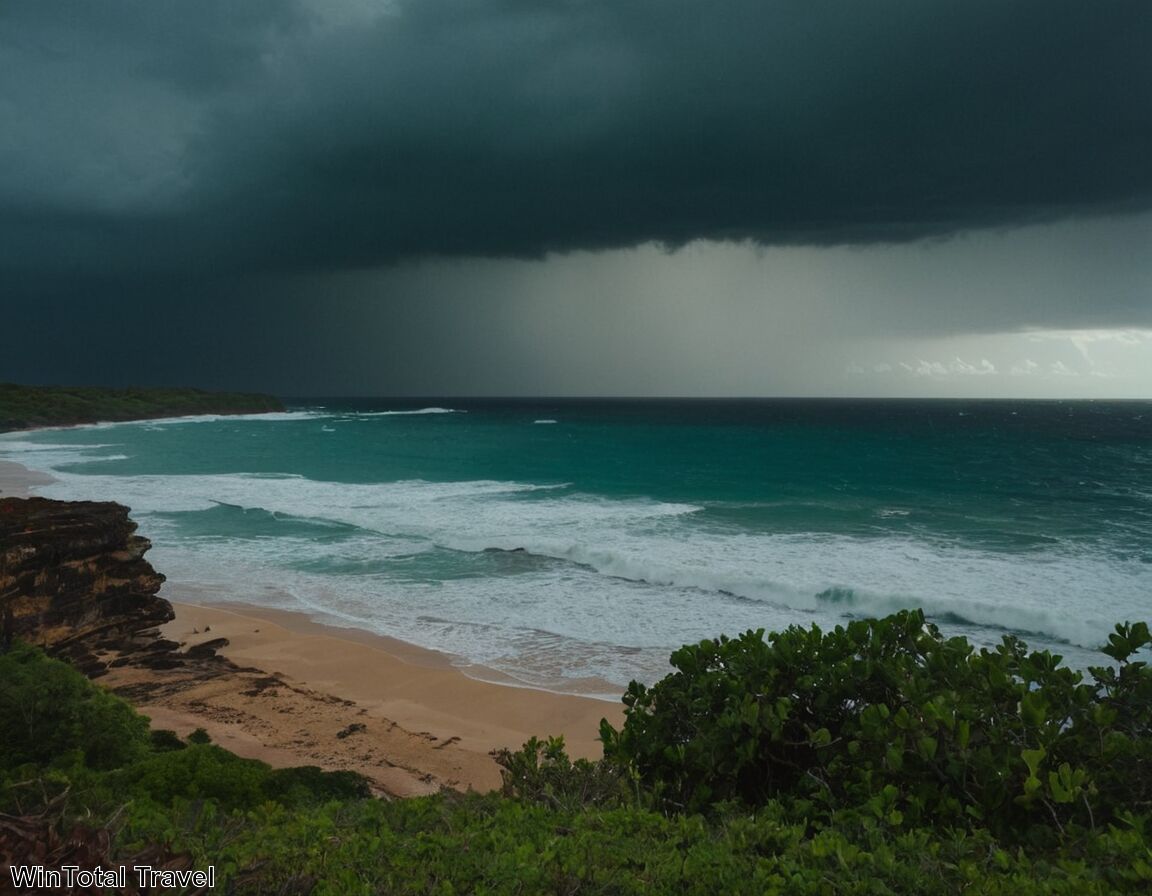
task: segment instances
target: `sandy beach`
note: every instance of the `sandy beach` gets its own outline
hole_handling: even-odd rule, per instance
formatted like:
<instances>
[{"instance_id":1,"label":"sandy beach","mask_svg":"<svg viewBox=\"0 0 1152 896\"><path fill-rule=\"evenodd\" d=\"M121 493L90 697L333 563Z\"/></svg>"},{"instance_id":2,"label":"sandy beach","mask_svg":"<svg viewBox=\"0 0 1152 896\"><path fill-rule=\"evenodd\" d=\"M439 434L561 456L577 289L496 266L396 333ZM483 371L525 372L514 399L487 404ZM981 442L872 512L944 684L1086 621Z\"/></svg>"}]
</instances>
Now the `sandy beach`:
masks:
<instances>
[{"instance_id":1,"label":"sandy beach","mask_svg":"<svg viewBox=\"0 0 1152 896\"><path fill-rule=\"evenodd\" d=\"M229 595L226 604L210 590L169 582L160 594L172 602L176 615L161 634L187 648L224 638L228 642L218 652L241 668L235 675L203 682L163 682L166 672L121 667L99 679L107 688L143 694L133 702L157 726L184 735L203 727L215 742L239 754L281 766L306 764L357 771L372 780L379 792L397 797L431 793L442 787L487 790L500 786L499 768L489 754L500 747L517 748L531 736L563 735L572 756L599 756L598 728L602 717L619 724L621 704L476 680L453 666L448 656L367 632L319 625L302 614L233 602L239 595ZM26 496L51 479L12 462L0 462L0 495Z\"/></svg>"},{"instance_id":2,"label":"sandy beach","mask_svg":"<svg viewBox=\"0 0 1152 896\"><path fill-rule=\"evenodd\" d=\"M446 656L368 633L318 625L302 614L247 606L204 606L173 600L177 618L163 629L163 635L187 647L224 637L230 643L219 652L245 669L260 670L253 680L207 682L138 706L159 727L172 729L183 735L203 726L222 747L278 765L307 764L354 770L374 780L384 791L402 796L431 792L441 786L487 790L500 786L499 770L488 753L496 748L517 748L531 736L563 735L573 755L592 757L599 755L598 728L602 717L619 723L620 704L477 681L451 666ZM127 686L139 671L114 670L104 681L111 687Z\"/></svg>"},{"instance_id":3,"label":"sandy beach","mask_svg":"<svg viewBox=\"0 0 1152 896\"><path fill-rule=\"evenodd\" d=\"M52 477L29 469L18 463L0 460L0 497L29 497L37 485L44 485L53 481Z\"/></svg>"}]
</instances>

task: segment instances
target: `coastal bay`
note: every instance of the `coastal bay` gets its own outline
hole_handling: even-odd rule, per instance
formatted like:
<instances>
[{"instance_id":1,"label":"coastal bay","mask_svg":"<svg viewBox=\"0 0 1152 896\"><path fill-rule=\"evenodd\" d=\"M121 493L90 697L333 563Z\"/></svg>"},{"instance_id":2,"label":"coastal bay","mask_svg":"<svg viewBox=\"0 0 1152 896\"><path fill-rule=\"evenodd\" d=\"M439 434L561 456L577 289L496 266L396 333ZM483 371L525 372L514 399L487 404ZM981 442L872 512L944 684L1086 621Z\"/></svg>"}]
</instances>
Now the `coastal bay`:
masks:
<instances>
[{"instance_id":1,"label":"coastal bay","mask_svg":"<svg viewBox=\"0 0 1152 896\"><path fill-rule=\"evenodd\" d=\"M327 770L351 770L365 776L380 794L403 797L433 793L441 787L487 791L500 786L500 772L489 752L502 748L516 749L531 736L564 735L570 755L596 758L601 751L596 735L601 717L619 723L620 704L481 680L453 666L449 656L368 632L319 624L302 614L241 603L211 605L213 589L169 582L159 594L172 602L176 616L160 633L186 650L226 640L216 651L238 667L235 672L203 681L180 681L174 671L126 666L110 668L99 680L102 686L129 697L154 726L185 736L202 727L215 742L241 756L258 759L277 767L316 765ZM0 497L26 497L52 478L13 462L0 462ZM496 672L473 670L475 676L494 677Z\"/></svg>"},{"instance_id":2,"label":"coastal bay","mask_svg":"<svg viewBox=\"0 0 1152 896\"><path fill-rule=\"evenodd\" d=\"M887 892L958 893L961 881L988 880L990 893L1075 892L1144 892L1146 839L1111 824L1147 807L1147 677L1139 661L1091 685L1042 654L972 652L964 638L945 638L920 609L821 629L792 626L763 640L763 630L687 645L676 653L677 675L627 689L627 715L617 702L537 690L459 650L453 657L380 635L379 619L363 625L337 604L341 582L376 597L426 619L454 593L485 610L489 594L533 595L525 614L556 606L552 632L520 628L553 645L572 613L613 609L599 589L551 590L546 582L615 582L603 572L508 543L421 549L388 522L460 521L498 495L493 524L563 510L676 509L681 506L495 483L390 479L361 486L278 471L252 445L299 422L327 437L345 418L296 412L256 420L190 420L11 435L3 446L40 472L9 463L0 474L3 490L51 496L0 500L3 582L16 631L48 633L49 653L75 661L74 669L20 644L1 658L16 701L40 702L45 692L72 689L38 738L10 723L0 744L17 744L10 768L30 757L44 768L70 750L81 809L105 828L79 827L61 841L46 796L34 803L10 788L0 859L28 880L23 855L47 843L51 868L112 864L161 860L184 873L221 874L238 893L265 892L279 880L304 893L428 892L428 882L446 880L461 892L481 881L503 881L501 892L612 891L621 879L647 892L715 891L771 893L780 881L875 882ZM763 605L732 593L625 579L623 587L657 601L679 592L706 612L729 601L757 614ZM1149 645L1146 624L1117 625L1108 653L1122 664ZM596 642L571 638L572 653L528 651L523 662L563 671ZM209 444L227 438L248 472L212 471ZM483 572L458 582L427 559L437 551ZM634 605L620 605L615 630L627 638L650 622ZM147 469L175 459L144 442L167 438L192 471ZM584 665L567 683L596 692L613 684ZM843 589L823 596L839 619L851 619L853 594ZM536 741L513 753L491 751L557 732L566 735L568 752ZM309 576L309 549L328 553L328 578ZM857 858L828 877L829 849ZM799 545L799 539L761 532L756 545ZM91 719L77 728L58 724L76 710ZM706 630L738 631L711 613ZM1046 722L1040 707L1071 698ZM630 660L637 652L616 641L609 645ZM130 827L110 828L126 807ZM590 737L605 716L604 744ZM832 560L826 538L808 536ZM109 470L134 459L127 477ZM134 506L89 500L110 495ZM905 519L885 506L878 519ZM1067 799L1078 786L1092 801ZM1046 749L1019 749L1043 737Z\"/></svg>"}]
</instances>

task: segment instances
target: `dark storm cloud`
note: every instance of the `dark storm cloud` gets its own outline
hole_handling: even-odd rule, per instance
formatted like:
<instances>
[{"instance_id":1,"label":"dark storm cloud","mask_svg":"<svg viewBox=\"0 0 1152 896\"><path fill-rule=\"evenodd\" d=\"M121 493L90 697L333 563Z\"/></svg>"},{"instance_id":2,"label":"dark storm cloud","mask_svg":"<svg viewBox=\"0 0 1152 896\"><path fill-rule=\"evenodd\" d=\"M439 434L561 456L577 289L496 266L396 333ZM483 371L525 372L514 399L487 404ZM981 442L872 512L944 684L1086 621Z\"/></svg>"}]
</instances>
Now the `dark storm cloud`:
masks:
<instances>
[{"instance_id":1,"label":"dark storm cloud","mask_svg":"<svg viewBox=\"0 0 1152 896\"><path fill-rule=\"evenodd\" d=\"M8 0L0 10L0 222L0 264L11 273L50 263L111 273L332 269L437 254L533 256L545 252L712 238L784 243L900 240L968 228L1148 207L1152 193L1152 5L1143 0L966 0L836 0L422 0L385 5L356 0L224 2Z\"/></svg>"}]
</instances>

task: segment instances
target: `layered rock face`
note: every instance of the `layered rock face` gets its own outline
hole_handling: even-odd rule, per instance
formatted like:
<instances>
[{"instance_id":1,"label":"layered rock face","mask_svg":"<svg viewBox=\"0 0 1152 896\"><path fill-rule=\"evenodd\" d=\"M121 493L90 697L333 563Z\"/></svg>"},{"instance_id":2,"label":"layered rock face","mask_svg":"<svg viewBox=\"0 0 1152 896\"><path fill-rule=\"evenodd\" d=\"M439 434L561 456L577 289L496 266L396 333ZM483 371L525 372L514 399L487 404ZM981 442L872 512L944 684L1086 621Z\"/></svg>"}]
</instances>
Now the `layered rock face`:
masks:
<instances>
[{"instance_id":1,"label":"layered rock face","mask_svg":"<svg viewBox=\"0 0 1152 896\"><path fill-rule=\"evenodd\" d=\"M170 603L156 594L165 579L143 558L151 542L135 534L136 524L128 518L128 508L112 502L62 502L39 498L0 498L0 640L21 639L44 647L50 653L70 660L92 678L101 675L111 664L137 663L162 666L177 645L160 638L156 628L175 616Z\"/></svg>"}]
</instances>

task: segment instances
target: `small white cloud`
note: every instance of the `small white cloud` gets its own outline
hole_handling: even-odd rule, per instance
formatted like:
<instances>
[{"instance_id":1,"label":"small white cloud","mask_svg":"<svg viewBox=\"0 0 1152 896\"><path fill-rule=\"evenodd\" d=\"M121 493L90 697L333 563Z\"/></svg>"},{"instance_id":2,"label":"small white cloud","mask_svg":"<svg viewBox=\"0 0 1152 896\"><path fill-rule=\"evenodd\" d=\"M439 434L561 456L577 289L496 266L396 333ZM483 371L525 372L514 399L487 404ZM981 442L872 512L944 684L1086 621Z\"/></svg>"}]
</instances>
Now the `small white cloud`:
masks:
<instances>
[{"instance_id":1,"label":"small white cloud","mask_svg":"<svg viewBox=\"0 0 1152 896\"><path fill-rule=\"evenodd\" d=\"M1078 372L1071 368L1062 361L1057 361L1049 365L1048 372L1055 376L1070 377L1079 376Z\"/></svg>"},{"instance_id":2,"label":"small white cloud","mask_svg":"<svg viewBox=\"0 0 1152 896\"><path fill-rule=\"evenodd\" d=\"M1036 361L1029 359L1025 359L1012 365L1009 371L1010 376L1027 376L1037 374L1040 369L1040 365Z\"/></svg>"},{"instance_id":3,"label":"small white cloud","mask_svg":"<svg viewBox=\"0 0 1152 896\"><path fill-rule=\"evenodd\" d=\"M997 373L996 368L988 359L984 358L978 364L974 364L964 361L957 355L949 365L949 369L953 374L982 376Z\"/></svg>"},{"instance_id":4,"label":"small white cloud","mask_svg":"<svg viewBox=\"0 0 1152 896\"><path fill-rule=\"evenodd\" d=\"M941 362L918 359L915 365L911 366L904 364L901 365L917 376L946 376L948 372L947 368Z\"/></svg>"},{"instance_id":5,"label":"small white cloud","mask_svg":"<svg viewBox=\"0 0 1152 896\"><path fill-rule=\"evenodd\" d=\"M874 373L881 374L889 373L893 371L892 365L885 363L878 363L873 365L872 370Z\"/></svg>"}]
</instances>

